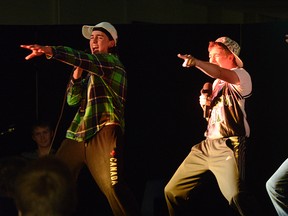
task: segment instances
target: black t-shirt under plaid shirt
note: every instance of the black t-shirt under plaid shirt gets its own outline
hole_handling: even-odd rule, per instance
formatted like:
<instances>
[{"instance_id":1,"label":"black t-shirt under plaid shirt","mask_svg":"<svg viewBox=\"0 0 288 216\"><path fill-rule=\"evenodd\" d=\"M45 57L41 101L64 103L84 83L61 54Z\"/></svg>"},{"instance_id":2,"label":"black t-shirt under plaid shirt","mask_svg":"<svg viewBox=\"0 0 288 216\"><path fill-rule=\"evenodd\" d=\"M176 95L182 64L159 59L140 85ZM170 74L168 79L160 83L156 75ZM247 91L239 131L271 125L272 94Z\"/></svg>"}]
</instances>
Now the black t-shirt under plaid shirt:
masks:
<instances>
[{"instance_id":1,"label":"black t-shirt under plaid shirt","mask_svg":"<svg viewBox=\"0 0 288 216\"><path fill-rule=\"evenodd\" d=\"M83 141L87 140L97 133L106 123L114 123L119 124L124 132L125 123L124 118L124 106L126 101L127 87L127 77L125 69L118 56L110 53L103 54L88 54L84 52L75 50L69 47L60 46L53 47L53 57L52 58L83 69L88 72L88 76L85 78L77 80L71 80L68 88L67 103L71 106L79 106L83 98L86 100L86 107L83 113L77 112L66 134L67 138L79 141Z\"/></svg>"}]
</instances>

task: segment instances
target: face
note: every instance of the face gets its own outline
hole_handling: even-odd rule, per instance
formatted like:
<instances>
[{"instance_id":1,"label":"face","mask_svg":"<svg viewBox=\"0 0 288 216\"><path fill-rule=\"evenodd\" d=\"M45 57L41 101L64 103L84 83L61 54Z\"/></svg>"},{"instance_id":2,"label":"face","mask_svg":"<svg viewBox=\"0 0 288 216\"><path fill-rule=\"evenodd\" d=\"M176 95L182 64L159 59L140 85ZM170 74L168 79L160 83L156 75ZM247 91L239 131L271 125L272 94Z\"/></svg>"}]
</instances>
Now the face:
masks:
<instances>
[{"instance_id":1,"label":"face","mask_svg":"<svg viewBox=\"0 0 288 216\"><path fill-rule=\"evenodd\" d=\"M53 134L53 132L48 128L50 127L36 127L33 132L32 137L32 138L36 143L39 147L46 147L50 146L52 140Z\"/></svg>"},{"instance_id":2,"label":"face","mask_svg":"<svg viewBox=\"0 0 288 216\"><path fill-rule=\"evenodd\" d=\"M115 44L114 40L112 40L110 41L107 35L101 31L96 30L92 32L90 39L90 47L91 53L95 54L98 53L108 53L109 48L113 47Z\"/></svg>"},{"instance_id":3,"label":"face","mask_svg":"<svg viewBox=\"0 0 288 216\"><path fill-rule=\"evenodd\" d=\"M213 46L210 51L209 54L209 62L217 65L223 68L225 68L230 69L233 62L233 58L234 58L233 54L231 54L227 53L224 49L219 46Z\"/></svg>"}]
</instances>

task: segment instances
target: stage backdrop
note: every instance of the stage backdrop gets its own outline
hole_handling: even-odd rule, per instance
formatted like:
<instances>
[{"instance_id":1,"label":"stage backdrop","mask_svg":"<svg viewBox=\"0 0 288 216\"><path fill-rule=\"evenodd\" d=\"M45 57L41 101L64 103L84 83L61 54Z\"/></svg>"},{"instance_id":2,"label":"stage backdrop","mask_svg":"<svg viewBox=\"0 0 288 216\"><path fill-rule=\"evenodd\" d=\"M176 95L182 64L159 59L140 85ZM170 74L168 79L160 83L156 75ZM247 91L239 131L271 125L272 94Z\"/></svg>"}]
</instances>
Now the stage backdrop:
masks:
<instances>
[{"instance_id":1,"label":"stage backdrop","mask_svg":"<svg viewBox=\"0 0 288 216\"><path fill-rule=\"evenodd\" d=\"M273 211L265 191L265 182L288 155L288 144L285 143L286 127L282 126L287 122L286 107L288 45L285 41L285 36L288 32L288 23L231 25L219 24L167 25L169 24L158 25L139 23L137 24L115 24L119 35L119 55L127 69L128 77L128 97L126 111L126 162L127 176L139 199L142 200L146 183L152 180L160 180L166 182L188 153L191 147L203 138L205 127L205 121L202 117L202 111L198 103L200 91L204 83L212 80L195 68L183 68L181 60L177 58L177 53L190 54L200 59L208 60L208 42L222 36L228 36L239 42L242 48L240 55L244 63L244 67L251 75L253 83L253 96L246 101L248 119L251 126L251 136L248 151L248 181L269 211ZM59 124L55 140L54 147L58 148L73 117L76 110L68 107L65 101L65 90L71 74L72 67L53 60L47 60L44 56L27 61L23 58L30 52L20 48L21 44L63 45L82 50L88 49L88 40L84 39L81 33L81 25L57 25L53 26L0 26L1 37L0 46L0 57L2 65L0 72L1 77L0 94L2 102L0 108L1 115L0 120L1 135L0 140L1 156L18 154L22 151L34 148L30 135L30 127L33 121L38 118L49 118L55 126Z\"/></svg>"}]
</instances>

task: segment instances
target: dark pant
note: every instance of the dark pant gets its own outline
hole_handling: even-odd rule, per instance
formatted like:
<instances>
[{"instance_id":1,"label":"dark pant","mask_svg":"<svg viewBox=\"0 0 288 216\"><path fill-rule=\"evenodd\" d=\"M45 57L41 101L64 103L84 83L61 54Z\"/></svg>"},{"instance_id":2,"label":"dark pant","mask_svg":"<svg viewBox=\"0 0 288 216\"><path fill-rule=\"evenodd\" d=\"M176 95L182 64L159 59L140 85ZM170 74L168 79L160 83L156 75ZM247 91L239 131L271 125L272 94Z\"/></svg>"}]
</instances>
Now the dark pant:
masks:
<instances>
[{"instance_id":1,"label":"dark pant","mask_svg":"<svg viewBox=\"0 0 288 216\"><path fill-rule=\"evenodd\" d=\"M64 140L56 154L56 156L65 162L70 168L74 175L76 181L82 167L86 164L90 172L100 189L106 196L113 212L115 216L130 216L140 215L140 210L132 193L124 181L123 170L123 159L122 155L123 145L123 136L120 127L115 125L109 125L100 130L92 139L87 142L78 142L68 139Z\"/></svg>"}]
</instances>

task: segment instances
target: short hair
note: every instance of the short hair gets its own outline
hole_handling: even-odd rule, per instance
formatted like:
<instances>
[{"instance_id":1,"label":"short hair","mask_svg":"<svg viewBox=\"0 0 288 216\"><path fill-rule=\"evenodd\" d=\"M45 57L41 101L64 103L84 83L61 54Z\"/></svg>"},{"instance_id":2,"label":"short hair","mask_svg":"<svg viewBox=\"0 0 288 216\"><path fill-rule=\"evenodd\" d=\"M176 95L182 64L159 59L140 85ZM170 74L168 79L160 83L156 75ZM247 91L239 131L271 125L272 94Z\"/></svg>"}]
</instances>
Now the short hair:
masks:
<instances>
[{"instance_id":1,"label":"short hair","mask_svg":"<svg viewBox=\"0 0 288 216\"><path fill-rule=\"evenodd\" d=\"M34 122L33 123L31 127L31 131L33 135L35 129L39 127L44 128L48 127L50 131L54 131L53 130L52 126L50 122L46 120L38 120Z\"/></svg>"},{"instance_id":2,"label":"short hair","mask_svg":"<svg viewBox=\"0 0 288 216\"><path fill-rule=\"evenodd\" d=\"M17 178L17 176L20 172L25 166L27 162L27 160L19 156L7 156L0 159L0 177L1 175L0 182L0 196L8 197L12 197L14 196L15 182Z\"/></svg>"},{"instance_id":3,"label":"short hair","mask_svg":"<svg viewBox=\"0 0 288 216\"><path fill-rule=\"evenodd\" d=\"M34 161L32 161L25 167L16 180L15 191L15 203L18 209L22 214L24 216L52 216L66 216L71 215L75 212L77 202L75 182L70 171L66 165L54 156L45 156Z\"/></svg>"}]
</instances>

